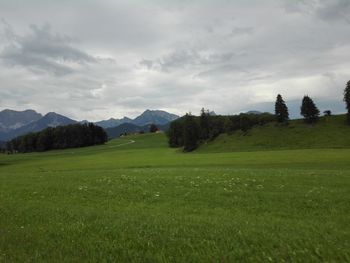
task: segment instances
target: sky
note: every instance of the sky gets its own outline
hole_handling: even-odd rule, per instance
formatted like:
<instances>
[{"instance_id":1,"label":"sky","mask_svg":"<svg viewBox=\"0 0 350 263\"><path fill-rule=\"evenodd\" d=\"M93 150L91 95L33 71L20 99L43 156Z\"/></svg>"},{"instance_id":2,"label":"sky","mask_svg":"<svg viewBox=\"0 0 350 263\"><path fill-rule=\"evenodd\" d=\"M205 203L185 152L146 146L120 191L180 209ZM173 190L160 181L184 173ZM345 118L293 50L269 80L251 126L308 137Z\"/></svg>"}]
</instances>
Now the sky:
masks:
<instances>
[{"instance_id":1,"label":"sky","mask_svg":"<svg viewBox=\"0 0 350 263\"><path fill-rule=\"evenodd\" d=\"M346 111L342 99L346 82L350 79L350 0L342 0L169 0L127 0L123 1L113 0L69 0L0 0L0 110L8 108L16 110L33 109L42 113L54 111L74 119L95 121L112 117L119 118L125 116L134 117L147 109L159 109L181 115L187 112L198 113L202 107L212 110L219 114L234 114L251 110L272 111L277 93L281 94L290 107L292 116L297 116L303 95L309 95L322 110L330 109L335 113Z\"/></svg>"}]
</instances>

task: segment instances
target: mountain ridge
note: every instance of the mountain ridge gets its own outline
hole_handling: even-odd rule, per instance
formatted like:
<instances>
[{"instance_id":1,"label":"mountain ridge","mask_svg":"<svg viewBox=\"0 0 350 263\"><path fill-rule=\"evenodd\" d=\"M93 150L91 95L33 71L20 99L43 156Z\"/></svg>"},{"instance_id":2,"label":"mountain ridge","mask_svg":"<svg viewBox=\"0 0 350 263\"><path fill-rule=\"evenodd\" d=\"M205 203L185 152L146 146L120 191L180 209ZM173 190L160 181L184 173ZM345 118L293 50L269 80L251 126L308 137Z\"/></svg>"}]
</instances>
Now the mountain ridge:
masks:
<instances>
[{"instance_id":1,"label":"mountain ridge","mask_svg":"<svg viewBox=\"0 0 350 263\"><path fill-rule=\"evenodd\" d=\"M175 114L169 113L165 111L161 110L153 110L147 109L142 113L138 116L133 119L132 118L124 117L120 119L111 118L107 120L98 121L93 123L100 126L103 128L113 128L125 123L130 123L139 126L143 126L151 124L160 125L164 125L178 118L179 118L179 116Z\"/></svg>"},{"instance_id":2,"label":"mountain ridge","mask_svg":"<svg viewBox=\"0 0 350 263\"><path fill-rule=\"evenodd\" d=\"M0 111L0 132L5 132L17 129L30 123L38 120L43 117L42 114L36 112L36 111L29 109L22 111L17 111L8 109L4 109L6 110Z\"/></svg>"},{"instance_id":3,"label":"mountain ridge","mask_svg":"<svg viewBox=\"0 0 350 263\"><path fill-rule=\"evenodd\" d=\"M50 127L56 127L61 125L65 125L77 123L78 122L62 115L53 112L49 112L37 121L28 123L28 124L22 126L9 132L0 132L0 140L9 140L18 136L23 135L30 132L36 132L44 129Z\"/></svg>"},{"instance_id":4,"label":"mountain ridge","mask_svg":"<svg viewBox=\"0 0 350 263\"><path fill-rule=\"evenodd\" d=\"M48 112L47 114L43 115L33 110L15 111L7 109L0 111L0 141L6 141L21 135L31 132L36 132L44 129L48 127L55 127L61 125L65 125L77 123L89 123L88 120L78 122L63 115L53 112ZM123 130L123 126L119 129L128 132L134 132L143 130L147 131L147 125L154 124L158 126L163 126L180 117L162 110L150 110L148 109L133 119L126 117L119 119L111 118L107 120L98 121L93 123L105 129L115 128L123 124L132 124L137 127L129 127ZM11 117L15 115L15 118Z\"/></svg>"}]
</instances>

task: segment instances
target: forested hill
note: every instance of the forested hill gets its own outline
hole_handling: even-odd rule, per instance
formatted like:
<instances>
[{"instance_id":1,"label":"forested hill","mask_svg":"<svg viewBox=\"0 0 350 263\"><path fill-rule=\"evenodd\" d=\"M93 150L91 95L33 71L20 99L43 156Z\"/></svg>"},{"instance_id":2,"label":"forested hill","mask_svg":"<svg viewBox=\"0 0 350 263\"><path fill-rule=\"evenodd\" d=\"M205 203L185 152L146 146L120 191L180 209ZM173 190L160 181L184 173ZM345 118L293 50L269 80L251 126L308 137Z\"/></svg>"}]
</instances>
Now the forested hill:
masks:
<instances>
[{"instance_id":1,"label":"forested hill","mask_svg":"<svg viewBox=\"0 0 350 263\"><path fill-rule=\"evenodd\" d=\"M288 149L330 148L350 148L350 126L346 124L346 115L336 115L334 116L321 117L318 122L313 125L306 124L303 120L296 120L290 121L289 125L279 125L274 122L261 126L256 126L246 132L239 130L229 134L225 133L220 135L214 140L201 145L197 151L200 152L250 151L261 150Z\"/></svg>"},{"instance_id":2,"label":"forested hill","mask_svg":"<svg viewBox=\"0 0 350 263\"><path fill-rule=\"evenodd\" d=\"M58 126L54 128L50 127L39 132L27 134L13 139L7 143L7 150L10 152L23 152L46 151L56 149L61 149L81 147L103 144L107 141L107 134L102 128L91 123L87 124L74 124L63 126Z\"/></svg>"}]
</instances>

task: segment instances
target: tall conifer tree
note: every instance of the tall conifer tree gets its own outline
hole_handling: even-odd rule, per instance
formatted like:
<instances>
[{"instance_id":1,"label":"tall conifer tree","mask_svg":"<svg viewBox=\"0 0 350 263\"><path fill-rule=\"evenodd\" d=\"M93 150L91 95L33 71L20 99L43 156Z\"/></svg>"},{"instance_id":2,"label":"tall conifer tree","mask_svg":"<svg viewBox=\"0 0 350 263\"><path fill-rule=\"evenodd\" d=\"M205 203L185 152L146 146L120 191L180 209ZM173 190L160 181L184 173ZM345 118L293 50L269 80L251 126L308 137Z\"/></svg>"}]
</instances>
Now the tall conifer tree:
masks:
<instances>
[{"instance_id":1,"label":"tall conifer tree","mask_svg":"<svg viewBox=\"0 0 350 263\"><path fill-rule=\"evenodd\" d=\"M301 114L304 118L306 123L312 124L318 121L319 116L320 112L313 101L309 96L304 96L301 107Z\"/></svg>"},{"instance_id":2,"label":"tall conifer tree","mask_svg":"<svg viewBox=\"0 0 350 263\"><path fill-rule=\"evenodd\" d=\"M347 118L349 125L350 123L350 81L348 81L346 87L344 91L344 100L346 104L347 112Z\"/></svg>"},{"instance_id":3,"label":"tall conifer tree","mask_svg":"<svg viewBox=\"0 0 350 263\"><path fill-rule=\"evenodd\" d=\"M276 99L275 108L275 112L276 118L279 123L288 123L289 117L288 107L287 106L285 102L280 94L279 93Z\"/></svg>"},{"instance_id":4,"label":"tall conifer tree","mask_svg":"<svg viewBox=\"0 0 350 263\"><path fill-rule=\"evenodd\" d=\"M198 125L194 117L190 114L186 114L184 120L184 151L189 152L194 150L197 148L199 139L199 132Z\"/></svg>"}]
</instances>

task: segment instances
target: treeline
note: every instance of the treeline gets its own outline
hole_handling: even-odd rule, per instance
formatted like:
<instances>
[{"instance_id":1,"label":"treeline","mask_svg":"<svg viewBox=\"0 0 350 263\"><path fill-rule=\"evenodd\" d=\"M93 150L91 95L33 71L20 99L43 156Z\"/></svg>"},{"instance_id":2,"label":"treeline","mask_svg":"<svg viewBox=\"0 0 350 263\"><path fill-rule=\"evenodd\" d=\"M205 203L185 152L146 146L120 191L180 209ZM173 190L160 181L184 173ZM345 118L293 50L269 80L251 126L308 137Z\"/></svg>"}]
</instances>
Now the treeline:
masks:
<instances>
[{"instance_id":1,"label":"treeline","mask_svg":"<svg viewBox=\"0 0 350 263\"><path fill-rule=\"evenodd\" d=\"M243 113L238 115L228 116L211 116L208 110L202 109L199 117L188 114L181 118L172 122L167 133L169 146L172 147L183 147L183 150L187 152L195 149L202 143L213 139L222 133L232 133L239 130L245 133L254 126L259 125L263 125L270 122L276 122L282 125L288 125L289 121L289 113L287 105L280 94L278 93L275 104L275 114L266 113L258 114L251 114ZM303 97L300 108L300 113L303 117L305 122L309 124L314 124L319 120L320 112L313 100L307 95ZM344 100L346 104L348 122L350 125L350 81L348 81L344 91ZM327 110L323 112L325 116L331 116L331 111Z\"/></svg>"},{"instance_id":2,"label":"treeline","mask_svg":"<svg viewBox=\"0 0 350 263\"><path fill-rule=\"evenodd\" d=\"M212 140L222 133L232 133L239 130L246 132L254 126L266 124L275 120L275 116L269 113L255 114L251 114L243 113L238 115L228 116L212 116L209 114L209 110L202 109L199 117L187 114L183 117L172 122L167 133L170 147L183 147L185 152L192 151L198 147L203 142Z\"/></svg>"},{"instance_id":3,"label":"treeline","mask_svg":"<svg viewBox=\"0 0 350 263\"><path fill-rule=\"evenodd\" d=\"M25 153L23 152L46 151L56 149L61 149L72 148L96 145L105 143L108 140L107 135L104 129L91 123L87 124L75 124L64 126L60 126L53 128L47 128L39 132L27 134L13 139L7 143L7 150L10 152L18 152Z\"/></svg>"}]
</instances>

